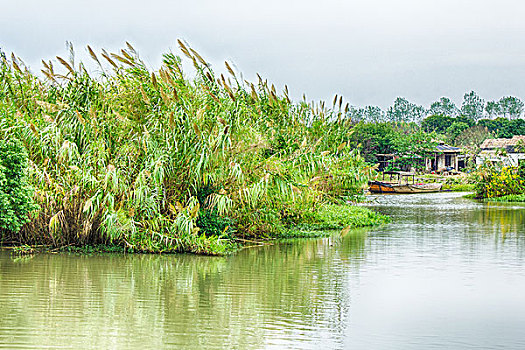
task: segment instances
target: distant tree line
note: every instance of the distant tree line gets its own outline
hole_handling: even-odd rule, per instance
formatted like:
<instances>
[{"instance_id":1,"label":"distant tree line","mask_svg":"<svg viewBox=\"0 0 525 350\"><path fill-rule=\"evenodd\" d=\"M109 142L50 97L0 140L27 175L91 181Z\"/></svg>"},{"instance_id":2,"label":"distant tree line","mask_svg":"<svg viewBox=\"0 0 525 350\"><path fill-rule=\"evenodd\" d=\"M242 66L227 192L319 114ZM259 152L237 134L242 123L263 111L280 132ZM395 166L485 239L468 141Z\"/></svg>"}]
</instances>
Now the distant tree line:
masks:
<instances>
[{"instance_id":1,"label":"distant tree line","mask_svg":"<svg viewBox=\"0 0 525 350\"><path fill-rule=\"evenodd\" d=\"M376 106L355 107L349 106L345 109L345 117L353 121L353 125L350 142L353 146L358 148L367 162L377 164L379 154L396 154L401 160L405 159L414 166L418 165L418 157L423 158L430 153L435 152L435 145L439 142L444 142L449 145L469 149L471 153L477 152L483 141L488 138L510 138L515 135L525 135L525 122L524 103L519 98L511 96L505 96L496 101L486 101L472 90L464 95L460 108L449 98L443 97L431 104L429 108L413 103L402 97L398 97L386 111Z\"/></svg>"},{"instance_id":2,"label":"distant tree line","mask_svg":"<svg viewBox=\"0 0 525 350\"><path fill-rule=\"evenodd\" d=\"M505 138L510 138L515 135L525 135L525 119L509 119L500 117L495 119L480 119L477 122L471 119L461 115L456 117L452 117L445 115L431 115L423 120L421 123L421 127L427 132L435 132L441 134L445 134L450 136L457 135L468 129L476 126L484 128L491 133L494 137Z\"/></svg>"},{"instance_id":3,"label":"distant tree line","mask_svg":"<svg viewBox=\"0 0 525 350\"><path fill-rule=\"evenodd\" d=\"M439 100L432 103L429 108L413 103L402 97L397 97L392 105L386 111L377 106L351 107L347 109L346 116L351 119L357 121L380 122L384 121L391 122L420 122L427 117L435 115L440 115L454 118L458 117L462 117L471 122L476 122L483 119L491 119L504 118L510 120L516 120L523 117L525 104L520 98L513 96L503 96L499 100L487 101L479 96L475 91L471 91L464 94L461 106L459 108L449 97L441 97Z\"/></svg>"}]
</instances>

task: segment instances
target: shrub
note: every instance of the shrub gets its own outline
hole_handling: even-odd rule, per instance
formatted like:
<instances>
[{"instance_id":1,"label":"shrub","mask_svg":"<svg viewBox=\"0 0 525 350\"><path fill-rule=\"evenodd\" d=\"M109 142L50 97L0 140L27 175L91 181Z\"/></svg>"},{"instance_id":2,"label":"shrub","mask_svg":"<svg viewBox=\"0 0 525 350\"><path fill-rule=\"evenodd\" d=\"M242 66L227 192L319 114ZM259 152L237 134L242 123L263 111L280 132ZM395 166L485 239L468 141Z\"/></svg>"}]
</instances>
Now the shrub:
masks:
<instances>
[{"instance_id":1,"label":"shrub","mask_svg":"<svg viewBox=\"0 0 525 350\"><path fill-rule=\"evenodd\" d=\"M24 224L29 221L28 215L31 210L36 209L32 195L32 190L29 186L26 178L27 156L26 150L19 141L11 139L12 140L0 140L0 231L5 231L18 232Z\"/></svg>"},{"instance_id":2,"label":"shrub","mask_svg":"<svg viewBox=\"0 0 525 350\"><path fill-rule=\"evenodd\" d=\"M476 198L491 198L523 193L525 192L525 179L519 175L518 167L512 167L506 166L499 169L488 167L480 171L477 175L477 181L475 186Z\"/></svg>"},{"instance_id":3,"label":"shrub","mask_svg":"<svg viewBox=\"0 0 525 350\"><path fill-rule=\"evenodd\" d=\"M201 209L197 218L196 223L197 227L207 236L216 236L223 237L227 236L230 237L234 231L234 222L228 217L224 217L219 215L216 209Z\"/></svg>"}]
</instances>

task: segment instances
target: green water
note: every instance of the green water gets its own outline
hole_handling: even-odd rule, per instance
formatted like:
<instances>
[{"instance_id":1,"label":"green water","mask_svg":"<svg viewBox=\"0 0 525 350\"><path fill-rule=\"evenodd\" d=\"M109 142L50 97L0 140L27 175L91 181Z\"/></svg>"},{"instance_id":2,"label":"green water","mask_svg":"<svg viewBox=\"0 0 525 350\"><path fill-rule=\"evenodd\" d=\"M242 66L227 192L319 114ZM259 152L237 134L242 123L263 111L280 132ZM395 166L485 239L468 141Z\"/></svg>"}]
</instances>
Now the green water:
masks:
<instances>
[{"instance_id":1,"label":"green water","mask_svg":"<svg viewBox=\"0 0 525 350\"><path fill-rule=\"evenodd\" d=\"M304 240L264 247L246 249L233 256L225 257L134 255L104 255L84 256L61 254L46 254L18 258L0 251L0 348L143 349L169 348L252 349L525 349L525 205L476 203L462 198L456 192L430 195L376 196L370 206L393 217L393 223L379 228L351 232L343 237L339 234L324 239Z\"/></svg>"}]
</instances>

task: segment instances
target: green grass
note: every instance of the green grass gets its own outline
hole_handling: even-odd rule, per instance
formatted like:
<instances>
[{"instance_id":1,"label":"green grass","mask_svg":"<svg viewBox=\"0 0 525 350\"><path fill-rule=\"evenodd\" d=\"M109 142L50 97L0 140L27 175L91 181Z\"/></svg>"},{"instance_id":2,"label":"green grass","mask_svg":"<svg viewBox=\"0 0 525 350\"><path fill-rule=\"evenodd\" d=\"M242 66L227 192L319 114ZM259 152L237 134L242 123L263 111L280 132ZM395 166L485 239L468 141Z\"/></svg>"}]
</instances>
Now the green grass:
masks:
<instances>
[{"instance_id":1,"label":"green grass","mask_svg":"<svg viewBox=\"0 0 525 350\"><path fill-rule=\"evenodd\" d=\"M347 227L353 228L378 225L387 223L391 220L388 217L364 207L345 205L324 205L320 210L315 213L317 224L323 229L341 229Z\"/></svg>"},{"instance_id":2,"label":"green grass","mask_svg":"<svg viewBox=\"0 0 525 350\"><path fill-rule=\"evenodd\" d=\"M297 229L304 232L327 230L337 230L347 228L354 228L372 226L384 224L390 222L390 218L364 207L349 205L335 205L324 205L318 210L312 213L312 214L304 223L297 226Z\"/></svg>"},{"instance_id":3,"label":"green grass","mask_svg":"<svg viewBox=\"0 0 525 350\"><path fill-rule=\"evenodd\" d=\"M489 202L525 202L525 194L513 194L511 195L505 195L507 196L488 198L484 199L484 201Z\"/></svg>"},{"instance_id":4,"label":"green grass","mask_svg":"<svg viewBox=\"0 0 525 350\"><path fill-rule=\"evenodd\" d=\"M467 184L469 183L464 184L450 183L452 184L444 184L442 189L456 192L467 192L474 191L475 184Z\"/></svg>"},{"instance_id":5,"label":"green grass","mask_svg":"<svg viewBox=\"0 0 525 350\"><path fill-rule=\"evenodd\" d=\"M314 212L302 223L283 231L279 237L282 238L313 238L329 236L336 231L347 229L380 225L385 224L390 222L390 218L364 207L349 205L332 205L323 205L319 210Z\"/></svg>"}]
</instances>

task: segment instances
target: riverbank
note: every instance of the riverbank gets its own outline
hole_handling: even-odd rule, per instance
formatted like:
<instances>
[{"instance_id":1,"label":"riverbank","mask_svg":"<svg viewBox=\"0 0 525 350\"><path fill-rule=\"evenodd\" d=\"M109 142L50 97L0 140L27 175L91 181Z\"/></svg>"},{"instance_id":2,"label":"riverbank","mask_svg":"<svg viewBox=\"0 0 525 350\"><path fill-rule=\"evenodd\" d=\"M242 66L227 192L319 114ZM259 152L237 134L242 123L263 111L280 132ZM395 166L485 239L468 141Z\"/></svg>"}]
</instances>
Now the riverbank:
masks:
<instances>
[{"instance_id":1,"label":"riverbank","mask_svg":"<svg viewBox=\"0 0 525 350\"><path fill-rule=\"evenodd\" d=\"M462 174L445 176L432 174L427 174L423 175L418 179L423 181L421 182L439 183L443 184L442 190L458 192L469 192L475 190L475 183L471 175L464 173L460 173Z\"/></svg>"},{"instance_id":2,"label":"riverbank","mask_svg":"<svg viewBox=\"0 0 525 350\"><path fill-rule=\"evenodd\" d=\"M469 192L474 191L475 187L475 185L473 184L449 184L445 183L443 186L442 190L457 192Z\"/></svg>"},{"instance_id":3,"label":"riverbank","mask_svg":"<svg viewBox=\"0 0 525 350\"><path fill-rule=\"evenodd\" d=\"M221 255L230 254L253 244L265 245L283 239L293 239L323 237L333 234L334 230L340 230L347 233L350 229L383 225L390 222L390 218L364 207L348 205L327 205L315 212L305 221L293 227L283 228L279 235L264 239L246 239L239 237L224 238L220 245L214 246L215 250L206 251L201 253L209 255ZM100 253L176 253L181 251L168 249L160 250L137 250L133 247L116 243L110 244L86 245L80 246L71 244L63 246L41 245L18 245L0 246L15 254L51 253L64 252L85 254Z\"/></svg>"}]
</instances>

